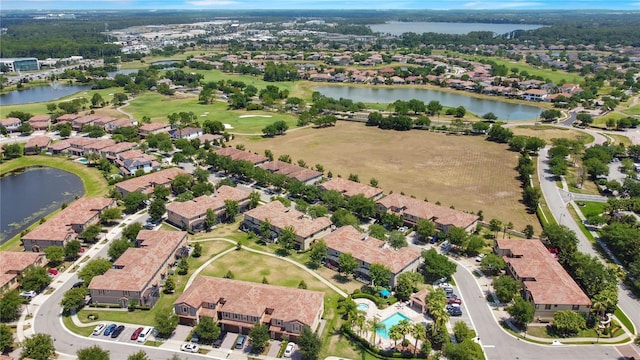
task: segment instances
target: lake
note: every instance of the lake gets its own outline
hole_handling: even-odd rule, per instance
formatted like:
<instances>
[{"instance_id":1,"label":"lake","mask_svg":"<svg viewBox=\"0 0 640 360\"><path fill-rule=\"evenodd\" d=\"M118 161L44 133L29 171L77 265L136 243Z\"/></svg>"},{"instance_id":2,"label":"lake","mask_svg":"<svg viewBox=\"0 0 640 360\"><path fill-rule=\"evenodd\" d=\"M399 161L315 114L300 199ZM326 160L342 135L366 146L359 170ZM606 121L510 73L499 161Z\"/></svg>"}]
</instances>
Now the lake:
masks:
<instances>
[{"instance_id":1,"label":"lake","mask_svg":"<svg viewBox=\"0 0 640 360\"><path fill-rule=\"evenodd\" d=\"M84 194L84 189L82 181L79 177L71 173L57 169L45 167L32 167L10 173L0 178L0 226L0 245L53 211L61 207L62 203L69 203Z\"/></svg>"},{"instance_id":2,"label":"lake","mask_svg":"<svg viewBox=\"0 0 640 360\"><path fill-rule=\"evenodd\" d=\"M487 99L482 99L460 94L446 92L430 89L404 88L380 88L360 87L338 86L321 86L313 89L325 96L337 99L342 98L350 99L356 102L379 103L392 103L398 100L408 101L412 99L417 99L427 103L434 100L440 102L443 106L454 107L463 106L466 110L479 116L492 112L501 120L527 120L539 118L540 113L542 109L535 106L516 104Z\"/></svg>"},{"instance_id":3,"label":"lake","mask_svg":"<svg viewBox=\"0 0 640 360\"><path fill-rule=\"evenodd\" d=\"M480 23L461 23L439 22L403 22L392 21L382 24L376 24L368 25L373 32L379 32L384 34L399 35L409 32L420 34L429 32L447 34L466 34L473 31L490 31L497 34L503 34L518 30L533 30L544 26L543 25L525 24L502 24Z\"/></svg>"},{"instance_id":4,"label":"lake","mask_svg":"<svg viewBox=\"0 0 640 360\"><path fill-rule=\"evenodd\" d=\"M14 105L30 103L45 102L54 100L86 90L91 89L92 85L81 85L75 84L71 85L59 84L58 85L42 86L33 87L22 90L14 90L0 95L0 105Z\"/></svg>"}]
</instances>

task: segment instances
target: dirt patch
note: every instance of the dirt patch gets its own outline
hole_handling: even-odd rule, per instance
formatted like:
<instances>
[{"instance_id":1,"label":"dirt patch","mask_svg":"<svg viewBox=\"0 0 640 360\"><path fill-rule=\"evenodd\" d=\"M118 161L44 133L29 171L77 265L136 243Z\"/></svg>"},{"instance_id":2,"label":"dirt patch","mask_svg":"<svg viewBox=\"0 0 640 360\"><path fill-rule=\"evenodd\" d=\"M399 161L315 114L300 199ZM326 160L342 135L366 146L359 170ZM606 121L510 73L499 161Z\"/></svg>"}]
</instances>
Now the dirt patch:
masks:
<instances>
[{"instance_id":1,"label":"dirt patch","mask_svg":"<svg viewBox=\"0 0 640 360\"><path fill-rule=\"evenodd\" d=\"M534 136L545 140L549 144L551 144L551 140L557 138L565 138L573 140L580 138L587 138L590 136L583 132L571 129L551 127L552 126L530 126L525 125L510 127L515 135Z\"/></svg>"},{"instance_id":2,"label":"dirt patch","mask_svg":"<svg viewBox=\"0 0 640 360\"><path fill-rule=\"evenodd\" d=\"M350 173L358 174L361 182L368 184L371 178L376 178L386 193L400 192L433 202L439 201L443 206L453 206L457 209L470 212L483 211L486 219L497 218L505 222L512 222L519 231L529 224L540 230L535 215L527 214L521 202L521 191L515 168L518 157L516 153L508 151L506 145L487 142L483 137L467 136L453 136L417 130L404 132L382 130L355 123L341 121L333 128L300 130L272 139L238 136L233 144L243 143L249 151L262 154L265 149L270 149L276 157L283 154L289 154L295 162L302 158L311 168L316 164L324 165L325 175L329 170L336 176L348 177Z\"/></svg>"}]
</instances>

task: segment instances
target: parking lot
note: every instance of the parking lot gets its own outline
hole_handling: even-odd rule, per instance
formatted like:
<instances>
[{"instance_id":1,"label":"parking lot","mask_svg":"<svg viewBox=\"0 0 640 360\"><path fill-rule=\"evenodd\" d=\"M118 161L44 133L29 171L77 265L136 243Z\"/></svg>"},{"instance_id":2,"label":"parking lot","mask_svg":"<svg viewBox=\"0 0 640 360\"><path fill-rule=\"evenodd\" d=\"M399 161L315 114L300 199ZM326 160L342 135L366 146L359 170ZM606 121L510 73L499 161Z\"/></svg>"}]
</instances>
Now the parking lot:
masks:
<instances>
[{"instance_id":1,"label":"parking lot","mask_svg":"<svg viewBox=\"0 0 640 360\"><path fill-rule=\"evenodd\" d=\"M105 340L109 340L114 342L129 343L134 344L132 343L137 343L137 340L131 340L131 336L138 327L136 326L125 326L125 328L119 336L115 338L112 338L111 335L107 336L104 335L104 329L100 335L89 335L90 338L97 338ZM104 323L108 326L113 323ZM117 323L115 325L123 325Z\"/></svg>"}]
</instances>

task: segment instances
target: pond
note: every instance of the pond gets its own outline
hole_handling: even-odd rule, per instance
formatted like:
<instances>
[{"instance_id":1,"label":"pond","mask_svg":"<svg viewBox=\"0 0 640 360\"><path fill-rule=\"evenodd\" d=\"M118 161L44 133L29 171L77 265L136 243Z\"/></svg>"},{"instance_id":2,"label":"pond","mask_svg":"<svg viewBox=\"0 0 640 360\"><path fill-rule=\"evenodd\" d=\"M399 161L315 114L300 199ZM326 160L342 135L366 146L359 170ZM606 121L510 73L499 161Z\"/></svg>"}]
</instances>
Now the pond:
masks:
<instances>
[{"instance_id":1,"label":"pond","mask_svg":"<svg viewBox=\"0 0 640 360\"><path fill-rule=\"evenodd\" d=\"M452 34L467 34L473 31L490 31L496 34L505 34L517 30L531 30L543 27L542 25L526 24L504 24L482 23L465 23L443 22L405 22L392 21L382 24L376 24L368 25L373 32L379 32L384 34L399 35L404 33L411 32L418 34L433 32L433 33Z\"/></svg>"},{"instance_id":2,"label":"pond","mask_svg":"<svg viewBox=\"0 0 640 360\"><path fill-rule=\"evenodd\" d=\"M21 90L14 90L0 95L0 105L14 105L30 103L45 102L55 100L72 94L90 89L93 85L81 85L75 84L71 85L61 84L53 84L49 86L39 86Z\"/></svg>"},{"instance_id":3,"label":"pond","mask_svg":"<svg viewBox=\"0 0 640 360\"><path fill-rule=\"evenodd\" d=\"M82 180L77 176L71 173L57 169L45 167L31 167L10 173L0 178L0 230L0 245L53 211L61 207L62 203L68 203L83 195L84 191Z\"/></svg>"},{"instance_id":4,"label":"pond","mask_svg":"<svg viewBox=\"0 0 640 360\"><path fill-rule=\"evenodd\" d=\"M454 107L463 106L467 111L480 116L492 111L500 120L527 120L539 118L540 113L543 109L529 105L516 104L487 99L483 99L457 93L453 93L429 89L407 88L381 88L361 87L339 86L321 86L314 89L323 95L336 99L343 98L350 99L356 102L379 103L392 103L398 100L408 101L412 99L417 99L427 103L434 100L440 102L443 106Z\"/></svg>"}]
</instances>

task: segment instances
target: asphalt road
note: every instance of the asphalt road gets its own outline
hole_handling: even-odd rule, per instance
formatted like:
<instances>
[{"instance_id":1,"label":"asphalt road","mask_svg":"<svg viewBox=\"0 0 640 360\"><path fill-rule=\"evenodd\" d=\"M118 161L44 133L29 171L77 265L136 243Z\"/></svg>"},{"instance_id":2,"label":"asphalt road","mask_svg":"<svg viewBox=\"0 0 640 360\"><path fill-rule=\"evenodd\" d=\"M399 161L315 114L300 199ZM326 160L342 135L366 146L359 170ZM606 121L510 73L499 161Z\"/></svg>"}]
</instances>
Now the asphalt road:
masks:
<instances>
[{"instance_id":1,"label":"asphalt road","mask_svg":"<svg viewBox=\"0 0 640 360\"><path fill-rule=\"evenodd\" d=\"M602 259L600 255L594 248L592 244L589 240L582 232L567 209L566 203L564 202L556 185L553 175L550 173L547 161L548 155L548 148L545 148L540 151L538 158L538 175L541 187L545 200L550 211L558 223L565 226L574 231L579 241L578 246L578 250L582 252ZM634 296L620 284L618 286L618 305L626 314L634 324L637 332L640 325L640 304Z\"/></svg>"}]
</instances>

